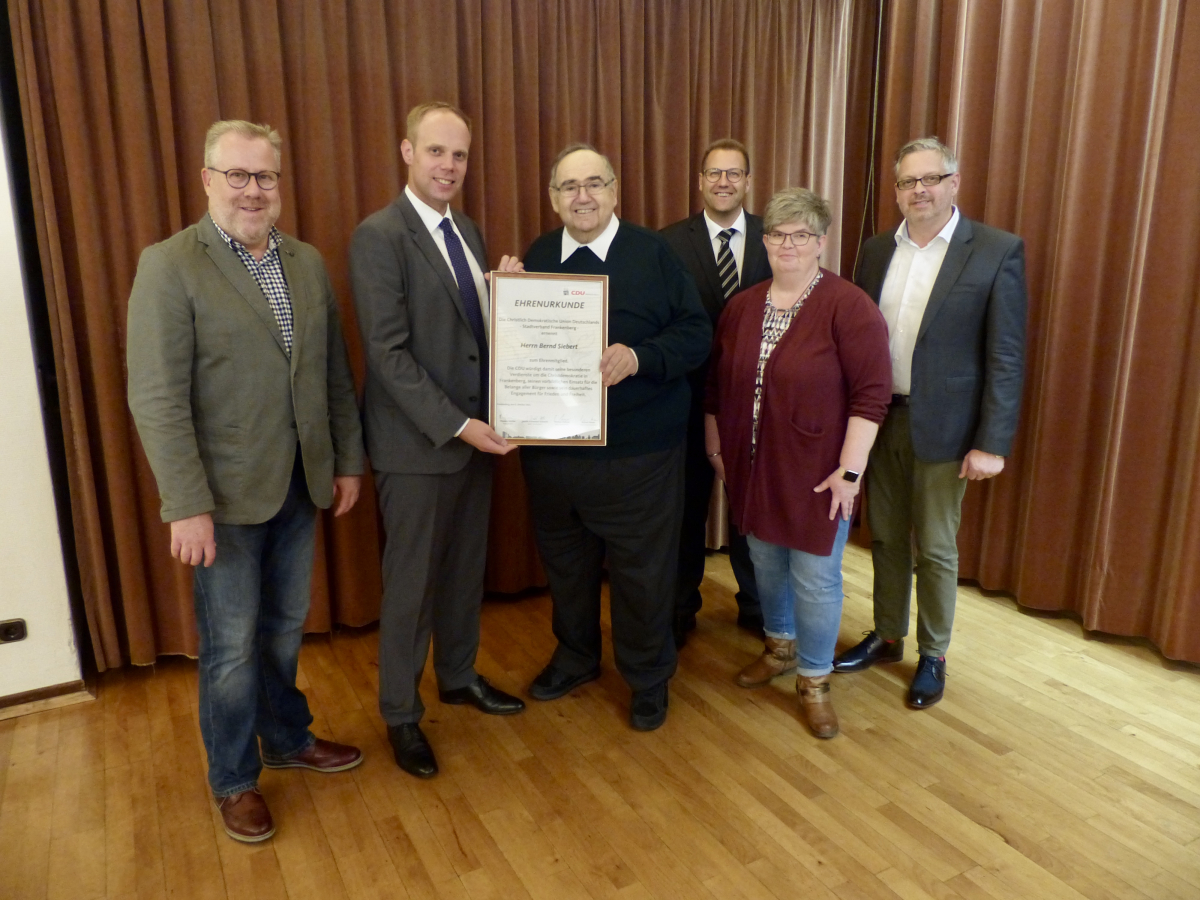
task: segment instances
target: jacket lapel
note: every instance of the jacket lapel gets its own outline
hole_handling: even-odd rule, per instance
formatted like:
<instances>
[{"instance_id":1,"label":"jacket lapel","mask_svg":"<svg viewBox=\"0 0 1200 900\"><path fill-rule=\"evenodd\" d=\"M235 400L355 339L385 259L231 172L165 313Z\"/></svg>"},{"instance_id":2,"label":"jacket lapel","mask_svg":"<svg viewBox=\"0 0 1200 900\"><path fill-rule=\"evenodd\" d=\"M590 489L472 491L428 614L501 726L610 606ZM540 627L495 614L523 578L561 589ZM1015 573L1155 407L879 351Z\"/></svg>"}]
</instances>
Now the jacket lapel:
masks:
<instances>
[{"instance_id":1,"label":"jacket lapel","mask_svg":"<svg viewBox=\"0 0 1200 900\"><path fill-rule=\"evenodd\" d=\"M301 344L307 326L308 310L317 308L309 303L308 291L311 279L301 278L296 268L295 251L289 245L289 240L286 236L279 248L280 259L291 301L292 313L292 337L291 369L294 374Z\"/></svg>"},{"instance_id":2,"label":"jacket lapel","mask_svg":"<svg viewBox=\"0 0 1200 900\"><path fill-rule=\"evenodd\" d=\"M918 342L924 336L944 302L952 287L956 284L971 253L973 237L973 231L970 221L960 214L960 221L956 227L934 284L922 318L917 337Z\"/></svg>"},{"instance_id":3,"label":"jacket lapel","mask_svg":"<svg viewBox=\"0 0 1200 900\"><path fill-rule=\"evenodd\" d=\"M205 244L208 256L260 318L273 336L281 352L288 353L274 313L263 291L237 255L222 239L207 212L198 224L198 238ZM289 289L293 283L289 277Z\"/></svg>"},{"instance_id":4,"label":"jacket lapel","mask_svg":"<svg viewBox=\"0 0 1200 900\"><path fill-rule=\"evenodd\" d=\"M438 276L463 321L469 325L457 283L444 257L422 219L406 196L402 192L398 200L402 215L410 232L411 238Z\"/></svg>"},{"instance_id":5,"label":"jacket lapel","mask_svg":"<svg viewBox=\"0 0 1200 900\"><path fill-rule=\"evenodd\" d=\"M748 273L758 272L760 268L766 265L766 253L763 241L761 218L746 213L746 231L742 265L739 288L744 289L750 286L746 281Z\"/></svg>"}]
</instances>

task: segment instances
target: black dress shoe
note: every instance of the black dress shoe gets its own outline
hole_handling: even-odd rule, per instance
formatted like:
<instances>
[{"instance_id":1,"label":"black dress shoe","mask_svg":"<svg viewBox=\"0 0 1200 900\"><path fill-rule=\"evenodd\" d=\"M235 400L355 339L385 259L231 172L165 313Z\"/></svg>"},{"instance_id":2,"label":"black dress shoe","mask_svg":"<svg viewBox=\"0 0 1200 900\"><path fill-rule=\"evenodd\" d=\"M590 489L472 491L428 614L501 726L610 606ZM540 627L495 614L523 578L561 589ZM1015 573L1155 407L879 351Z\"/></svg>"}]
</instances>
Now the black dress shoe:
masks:
<instances>
[{"instance_id":1,"label":"black dress shoe","mask_svg":"<svg viewBox=\"0 0 1200 900\"><path fill-rule=\"evenodd\" d=\"M388 727L388 737L393 749L397 765L406 772L419 778L427 779L437 775L438 767L432 749L418 724L414 722Z\"/></svg>"},{"instance_id":2,"label":"black dress shoe","mask_svg":"<svg viewBox=\"0 0 1200 900\"><path fill-rule=\"evenodd\" d=\"M855 646L837 656L833 663L833 671L839 673L858 672L866 669L876 663L887 663L900 661L903 657L903 638L887 641L879 637L876 631L867 632L865 639Z\"/></svg>"},{"instance_id":3,"label":"black dress shoe","mask_svg":"<svg viewBox=\"0 0 1200 900\"><path fill-rule=\"evenodd\" d=\"M569 693L579 686L598 679L602 673L599 667L585 673L578 675L567 673L550 662L535 679L530 686L529 693L535 699L545 701L556 699Z\"/></svg>"},{"instance_id":4,"label":"black dress shoe","mask_svg":"<svg viewBox=\"0 0 1200 900\"><path fill-rule=\"evenodd\" d=\"M946 674L945 657L937 658L921 655L907 696L907 706L916 709L926 709L940 701L943 698Z\"/></svg>"},{"instance_id":5,"label":"black dress shoe","mask_svg":"<svg viewBox=\"0 0 1200 900\"><path fill-rule=\"evenodd\" d=\"M630 723L633 728L640 731L649 731L657 729L666 721L668 702L668 683L664 681L654 687L633 693L630 711Z\"/></svg>"},{"instance_id":6,"label":"black dress shoe","mask_svg":"<svg viewBox=\"0 0 1200 900\"><path fill-rule=\"evenodd\" d=\"M440 702L453 705L470 704L489 715L511 715L524 711L525 705L522 700L493 687L481 676L477 676L475 682L465 687L448 691L439 691Z\"/></svg>"}]
</instances>

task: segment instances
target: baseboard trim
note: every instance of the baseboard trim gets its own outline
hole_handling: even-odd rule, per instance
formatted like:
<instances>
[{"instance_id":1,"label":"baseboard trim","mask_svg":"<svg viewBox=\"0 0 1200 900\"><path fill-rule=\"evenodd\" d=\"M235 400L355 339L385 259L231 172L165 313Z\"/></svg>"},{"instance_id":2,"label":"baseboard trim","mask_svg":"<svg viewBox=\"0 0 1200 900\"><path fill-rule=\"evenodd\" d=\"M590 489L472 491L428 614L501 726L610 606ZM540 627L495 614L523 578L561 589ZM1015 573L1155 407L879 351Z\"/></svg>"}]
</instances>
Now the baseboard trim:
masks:
<instances>
[{"instance_id":1,"label":"baseboard trim","mask_svg":"<svg viewBox=\"0 0 1200 900\"><path fill-rule=\"evenodd\" d=\"M0 720L6 719L74 704L94 700L96 696L89 691L83 679L7 696L0 698Z\"/></svg>"}]
</instances>

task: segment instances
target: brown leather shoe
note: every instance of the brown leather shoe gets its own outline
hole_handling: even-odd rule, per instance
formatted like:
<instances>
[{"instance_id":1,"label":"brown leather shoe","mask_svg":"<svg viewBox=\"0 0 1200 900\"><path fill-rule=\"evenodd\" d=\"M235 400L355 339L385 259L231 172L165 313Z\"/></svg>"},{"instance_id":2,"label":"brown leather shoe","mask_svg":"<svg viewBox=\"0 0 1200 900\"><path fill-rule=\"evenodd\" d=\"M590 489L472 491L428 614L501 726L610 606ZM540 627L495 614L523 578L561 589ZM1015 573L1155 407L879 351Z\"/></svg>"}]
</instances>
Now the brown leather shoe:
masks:
<instances>
[{"instance_id":1,"label":"brown leather shoe","mask_svg":"<svg viewBox=\"0 0 1200 900\"><path fill-rule=\"evenodd\" d=\"M285 760L263 757L263 767L277 769L295 767L304 768L324 773L340 772L355 767L361 763L363 755L359 748L332 742L317 738L313 745L298 755Z\"/></svg>"},{"instance_id":2,"label":"brown leather shoe","mask_svg":"<svg viewBox=\"0 0 1200 900\"><path fill-rule=\"evenodd\" d=\"M822 739L832 738L838 734L839 730L838 720L832 704L830 693L830 674L814 677L797 676L797 692L802 716L815 736Z\"/></svg>"},{"instance_id":3,"label":"brown leather shoe","mask_svg":"<svg viewBox=\"0 0 1200 900\"><path fill-rule=\"evenodd\" d=\"M275 829L271 815L264 799L256 788L222 798L214 798L222 817L225 831L232 838L238 841L250 843L266 840L274 834Z\"/></svg>"},{"instance_id":4,"label":"brown leather shoe","mask_svg":"<svg viewBox=\"0 0 1200 900\"><path fill-rule=\"evenodd\" d=\"M768 683L776 676L792 671L796 666L796 641L766 637L764 650L761 656L738 673L735 679L737 685L748 688L758 687Z\"/></svg>"}]
</instances>

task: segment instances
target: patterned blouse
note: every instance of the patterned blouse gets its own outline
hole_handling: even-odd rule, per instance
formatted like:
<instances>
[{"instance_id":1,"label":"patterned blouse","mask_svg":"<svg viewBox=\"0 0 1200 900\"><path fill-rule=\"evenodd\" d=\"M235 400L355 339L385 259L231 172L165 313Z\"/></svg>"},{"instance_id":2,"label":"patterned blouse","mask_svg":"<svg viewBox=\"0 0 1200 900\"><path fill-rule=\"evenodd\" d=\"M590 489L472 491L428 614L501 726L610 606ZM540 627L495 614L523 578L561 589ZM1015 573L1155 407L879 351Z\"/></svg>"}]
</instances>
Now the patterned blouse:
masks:
<instances>
[{"instance_id":1,"label":"patterned blouse","mask_svg":"<svg viewBox=\"0 0 1200 900\"><path fill-rule=\"evenodd\" d=\"M763 317L763 325L754 390L751 458L753 459L757 444L761 401L763 392L764 373L767 362L778 344L793 322L796 315L824 275L819 269L817 275L795 304L787 309L779 309L772 305L770 291L767 292Z\"/></svg>"}]
</instances>

